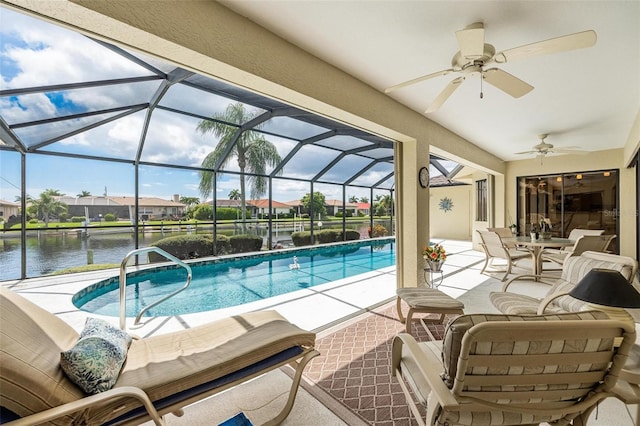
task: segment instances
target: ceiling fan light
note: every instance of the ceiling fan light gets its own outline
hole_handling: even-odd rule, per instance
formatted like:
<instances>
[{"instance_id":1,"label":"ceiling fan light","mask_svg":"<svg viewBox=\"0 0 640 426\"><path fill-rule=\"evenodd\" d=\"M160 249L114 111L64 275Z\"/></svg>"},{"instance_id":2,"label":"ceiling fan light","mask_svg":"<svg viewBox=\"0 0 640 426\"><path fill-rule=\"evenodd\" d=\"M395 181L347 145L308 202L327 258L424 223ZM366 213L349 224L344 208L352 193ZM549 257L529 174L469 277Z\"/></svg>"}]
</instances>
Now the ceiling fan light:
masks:
<instances>
[{"instance_id":1,"label":"ceiling fan light","mask_svg":"<svg viewBox=\"0 0 640 426\"><path fill-rule=\"evenodd\" d=\"M559 175L556 179L557 182L562 182L562 177L560 176Z\"/></svg>"},{"instance_id":2,"label":"ceiling fan light","mask_svg":"<svg viewBox=\"0 0 640 426\"><path fill-rule=\"evenodd\" d=\"M606 171L602 174L606 177L609 177L611 173L608 171Z\"/></svg>"},{"instance_id":3,"label":"ceiling fan light","mask_svg":"<svg viewBox=\"0 0 640 426\"><path fill-rule=\"evenodd\" d=\"M576 179L581 180L582 178L582 174L577 174L576 177Z\"/></svg>"}]
</instances>

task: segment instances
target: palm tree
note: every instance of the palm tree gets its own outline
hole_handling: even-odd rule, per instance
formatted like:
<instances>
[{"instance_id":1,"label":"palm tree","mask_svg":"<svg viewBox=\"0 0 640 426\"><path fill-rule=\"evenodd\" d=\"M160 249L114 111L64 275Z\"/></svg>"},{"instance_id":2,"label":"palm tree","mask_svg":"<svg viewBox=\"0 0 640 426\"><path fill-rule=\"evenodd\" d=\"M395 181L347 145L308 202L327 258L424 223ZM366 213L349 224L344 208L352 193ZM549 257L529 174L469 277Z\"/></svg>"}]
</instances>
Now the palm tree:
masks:
<instances>
[{"instance_id":1,"label":"palm tree","mask_svg":"<svg viewBox=\"0 0 640 426\"><path fill-rule=\"evenodd\" d=\"M381 216L385 215L390 214L393 206L393 199L391 195L382 195L378 194L375 198L374 208L376 215Z\"/></svg>"},{"instance_id":2,"label":"palm tree","mask_svg":"<svg viewBox=\"0 0 640 426\"><path fill-rule=\"evenodd\" d=\"M240 189L241 211L244 231L246 216L246 201L245 178L251 188L251 199L258 199L266 192L267 180L264 176L267 166L275 166L281 162L281 158L275 146L264 138L262 134L252 130L242 131L238 137L237 133L242 130L224 123L244 124L254 118L259 114L246 111L243 104L235 103L229 105L223 113L216 113L209 119L203 120L198 124L197 129L202 134L210 133L219 138L219 142L213 151L206 156L202 163L202 168L209 169L200 172L201 178L199 188L204 199L211 194L213 187L213 169L219 161L221 170L235 155L240 172ZM228 156L222 157L231 148Z\"/></svg>"},{"instance_id":3,"label":"palm tree","mask_svg":"<svg viewBox=\"0 0 640 426\"><path fill-rule=\"evenodd\" d=\"M91 195L90 191L82 190L81 193L77 194L77 197L86 197L91 196Z\"/></svg>"},{"instance_id":4,"label":"palm tree","mask_svg":"<svg viewBox=\"0 0 640 426\"><path fill-rule=\"evenodd\" d=\"M241 198L241 194L239 190L238 189L234 189L229 192L228 196L230 200L240 200Z\"/></svg>"},{"instance_id":5,"label":"palm tree","mask_svg":"<svg viewBox=\"0 0 640 426\"><path fill-rule=\"evenodd\" d=\"M51 215L58 215L67 211L67 205L54 197L61 195L59 191L48 189L41 193L38 199L32 199L27 211L38 218L42 218L45 223L45 227L48 227L49 221Z\"/></svg>"},{"instance_id":6,"label":"palm tree","mask_svg":"<svg viewBox=\"0 0 640 426\"><path fill-rule=\"evenodd\" d=\"M350 196L348 200L349 203L358 203L358 199L359 200L357 196Z\"/></svg>"},{"instance_id":7,"label":"palm tree","mask_svg":"<svg viewBox=\"0 0 640 426\"><path fill-rule=\"evenodd\" d=\"M181 196L179 199L180 203L184 204L188 207L190 207L196 205L200 203L200 199L197 197Z\"/></svg>"}]
</instances>

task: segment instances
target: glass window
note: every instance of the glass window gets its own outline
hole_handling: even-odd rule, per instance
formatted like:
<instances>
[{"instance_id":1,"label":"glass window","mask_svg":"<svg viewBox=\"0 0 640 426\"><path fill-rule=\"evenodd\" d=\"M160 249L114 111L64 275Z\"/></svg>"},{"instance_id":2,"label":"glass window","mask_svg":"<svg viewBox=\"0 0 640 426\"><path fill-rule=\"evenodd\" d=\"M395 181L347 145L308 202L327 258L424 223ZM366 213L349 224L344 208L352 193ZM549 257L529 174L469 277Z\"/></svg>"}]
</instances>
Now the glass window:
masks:
<instances>
[{"instance_id":1,"label":"glass window","mask_svg":"<svg viewBox=\"0 0 640 426\"><path fill-rule=\"evenodd\" d=\"M488 221L488 190L487 179L485 179L476 181L476 221Z\"/></svg>"}]
</instances>

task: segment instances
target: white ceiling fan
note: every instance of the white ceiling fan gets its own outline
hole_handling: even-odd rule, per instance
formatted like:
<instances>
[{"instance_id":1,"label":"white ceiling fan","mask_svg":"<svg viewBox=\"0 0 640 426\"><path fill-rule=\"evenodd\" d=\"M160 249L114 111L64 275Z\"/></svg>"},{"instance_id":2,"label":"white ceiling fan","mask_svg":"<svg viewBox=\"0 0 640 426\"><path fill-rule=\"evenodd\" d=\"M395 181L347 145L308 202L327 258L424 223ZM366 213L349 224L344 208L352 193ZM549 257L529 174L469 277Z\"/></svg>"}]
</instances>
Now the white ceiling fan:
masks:
<instances>
[{"instance_id":1,"label":"white ceiling fan","mask_svg":"<svg viewBox=\"0 0 640 426\"><path fill-rule=\"evenodd\" d=\"M483 80L515 98L519 98L533 90L533 86L498 68L484 69L487 65L492 63L501 64L535 56L584 48L593 46L597 38L595 31L591 30L563 36L510 49L496 53L495 47L484 42L484 23L478 22L456 32L456 35L460 49L452 58L452 68L425 75L385 89L386 93L436 77L456 73L461 75L450 82L436 98L424 113L435 112L452 94L468 76L480 74Z\"/></svg>"},{"instance_id":2,"label":"white ceiling fan","mask_svg":"<svg viewBox=\"0 0 640 426\"><path fill-rule=\"evenodd\" d=\"M542 161L545 156L549 154L581 154L585 151L573 147L559 148L555 148L553 144L545 142L545 139L550 135L546 134L542 134L538 136L540 140L538 144L533 146L531 150L520 152L514 154L535 154Z\"/></svg>"}]
</instances>

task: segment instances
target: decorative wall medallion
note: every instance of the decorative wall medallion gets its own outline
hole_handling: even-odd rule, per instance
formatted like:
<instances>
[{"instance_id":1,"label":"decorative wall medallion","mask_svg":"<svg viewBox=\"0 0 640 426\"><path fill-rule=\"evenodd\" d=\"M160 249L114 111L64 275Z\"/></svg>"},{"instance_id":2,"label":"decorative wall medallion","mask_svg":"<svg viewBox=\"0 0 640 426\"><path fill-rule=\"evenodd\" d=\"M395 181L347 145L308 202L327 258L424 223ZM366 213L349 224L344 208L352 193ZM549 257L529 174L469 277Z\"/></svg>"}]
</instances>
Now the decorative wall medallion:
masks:
<instances>
[{"instance_id":1,"label":"decorative wall medallion","mask_svg":"<svg viewBox=\"0 0 640 426\"><path fill-rule=\"evenodd\" d=\"M451 199L447 197L445 197L440 200L439 204L439 208L445 212L451 211L453 207L453 203Z\"/></svg>"}]
</instances>

